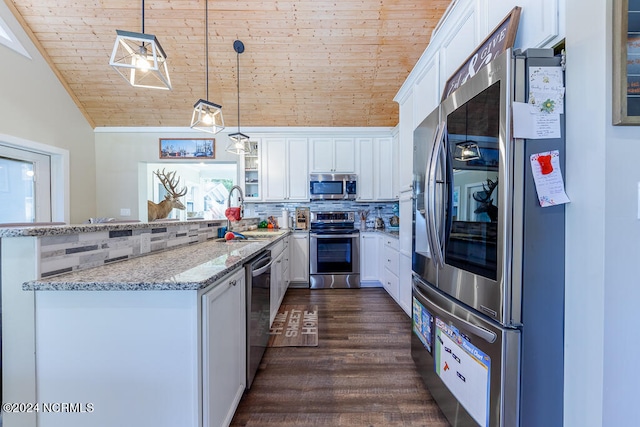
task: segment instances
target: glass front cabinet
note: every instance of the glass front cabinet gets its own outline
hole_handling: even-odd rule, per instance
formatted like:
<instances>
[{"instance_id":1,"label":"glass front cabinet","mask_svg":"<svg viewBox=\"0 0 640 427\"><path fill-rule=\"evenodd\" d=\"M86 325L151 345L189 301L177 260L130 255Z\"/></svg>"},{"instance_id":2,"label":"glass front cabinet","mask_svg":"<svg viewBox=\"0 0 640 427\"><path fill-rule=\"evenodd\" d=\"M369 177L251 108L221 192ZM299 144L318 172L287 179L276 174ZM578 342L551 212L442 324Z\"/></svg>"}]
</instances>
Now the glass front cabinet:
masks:
<instances>
[{"instance_id":1,"label":"glass front cabinet","mask_svg":"<svg viewBox=\"0 0 640 427\"><path fill-rule=\"evenodd\" d=\"M251 151L244 155L242 159L242 168L245 200L252 200L254 201L262 199L260 157L260 145L258 140L251 140L250 143Z\"/></svg>"}]
</instances>

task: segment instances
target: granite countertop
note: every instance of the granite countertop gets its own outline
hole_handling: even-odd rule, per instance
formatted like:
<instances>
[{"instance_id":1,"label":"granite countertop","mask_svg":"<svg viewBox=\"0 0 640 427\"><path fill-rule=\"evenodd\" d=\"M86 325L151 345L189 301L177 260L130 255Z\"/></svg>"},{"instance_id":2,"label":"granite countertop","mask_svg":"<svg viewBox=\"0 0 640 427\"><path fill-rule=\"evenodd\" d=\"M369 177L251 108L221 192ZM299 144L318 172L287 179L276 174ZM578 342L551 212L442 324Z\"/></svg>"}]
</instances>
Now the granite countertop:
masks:
<instances>
[{"instance_id":1,"label":"granite countertop","mask_svg":"<svg viewBox=\"0 0 640 427\"><path fill-rule=\"evenodd\" d=\"M397 238L399 238L399 229L391 229L387 228L383 229L367 228L363 230L361 229L362 232L374 232Z\"/></svg>"},{"instance_id":2,"label":"granite countertop","mask_svg":"<svg viewBox=\"0 0 640 427\"><path fill-rule=\"evenodd\" d=\"M242 233L265 240L238 240L227 242L212 240L131 259L129 260L24 283L23 290L51 291L62 290L71 291L78 290L82 291L93 290L97 291L176 290L198 290L212 284L227 274L240 267L268 246L287 235L288 231L255 231Z\"/></svg>"},{"instance_id":3,"label":"granite countertop","mask_svg":"<svg viewBox=\"0 0 640 427\"><path fill-rule=\"evenodd\" d=\"M122 230L137 229L153 227L161 227L169 225L178 225L198 223L202 222L209 223L226 223L227 219L216 219L214 220L191 220L187 221L161 220L150 222L128 221L116 221L100 223L86 224L76 224L66 225L58 223L36 223L32 225L24 224L17 226L4 226L0 223L0 238L13 237L36 236L51 236L82 233L103 231Z\"/></svg>"}]
</instances>

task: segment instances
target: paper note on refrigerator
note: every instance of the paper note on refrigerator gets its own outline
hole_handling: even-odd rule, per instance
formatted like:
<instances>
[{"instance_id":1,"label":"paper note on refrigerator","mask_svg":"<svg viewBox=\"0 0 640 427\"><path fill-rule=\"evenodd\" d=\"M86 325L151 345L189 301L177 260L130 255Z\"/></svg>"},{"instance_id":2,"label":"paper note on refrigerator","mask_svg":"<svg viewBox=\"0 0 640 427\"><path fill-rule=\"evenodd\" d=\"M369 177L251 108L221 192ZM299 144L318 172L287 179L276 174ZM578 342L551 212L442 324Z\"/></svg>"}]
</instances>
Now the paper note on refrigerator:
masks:
<instances>
[{"instance_id":1,"label":"paper note on refrigerator","mask_svg":"<svg viewBox=\"0 0 640 427\"><path fill-rule=\"evenodd\" d=\"M558 66L550 67L529 67L529 104L534 105L539 112L561 114L564 110L564 94L565 92L562 67Z\"/></svg>"},{"instance_id":2,"label":"paper note on refrigerator","mask_svg":"<svg viewBox=\"0 0 640 427\"><path fill-rule=\"evenodd\" d=\"M560 169L559 154L559 150L554 150L547 152L532 154L530 159L534 180L539 202L541 207L547 207L570 202L565 190L562 174Z\"/></svg>"},{"instance_id":3,"label":"paper note on refrigerator","mask_svg":"<svg viewBox=\"0 0 640 427\"><path fill-rule=\"evenodd\" d=\"M516 138L537 139L554 138L561 138L560 114L555 113L542 113L538 112L535 106L531 104L514 102L512 105L513 119L513 136Z\"/></svg>"}]
</instances>

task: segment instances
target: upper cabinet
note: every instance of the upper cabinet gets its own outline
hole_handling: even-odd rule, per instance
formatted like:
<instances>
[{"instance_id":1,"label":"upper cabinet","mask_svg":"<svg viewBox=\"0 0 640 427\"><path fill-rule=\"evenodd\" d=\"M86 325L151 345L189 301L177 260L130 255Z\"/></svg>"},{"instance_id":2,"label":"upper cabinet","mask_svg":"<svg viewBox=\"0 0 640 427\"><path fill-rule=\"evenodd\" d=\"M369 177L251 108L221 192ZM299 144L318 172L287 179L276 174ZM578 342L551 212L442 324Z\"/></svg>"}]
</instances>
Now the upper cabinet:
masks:
<instances>
[{"instance_id":1,"label":"upper cabinet","mask_svg":"<svg viewBox=\"0 0 640 427\"><path fill-rule=\"evenodd\" d=\"M264 172L264 201L308 201L308 171L307 167L308 147L306 138L264 138L262 144L262 163Z\"/></svg>"},{"instance_id":2,"label":"upper cabinet","mask_svg":"<svg viewBox=\"0 0 640 427\"><path fill-rule=\"evenodd\" d=\"M309 173L354 173L356 170L356 144L354 138L311 138L310 143Z\"/></svg>"},{"instance_id":3,"label":"upper cabinet","mask_svg":"<svg viewBox=\"0 0 640 427\"><path fill-rule=\"evenodd\" d=\"M241 166L244 177L244 196L246 201L256 201L261 200L262 195L261 188L260 159L260 145L258 140L251 140L249 143L251 151L241 157Z\"/></svg>"},{"instance_id":4,"label":"upper cabinet","mask_svg":"<svg viewBox=\"0 0 640 427\"><path fill-rule=\"evenodd\" d=\"M357 138L357 146L359 153L359 160L357 172L358 176L358 201L378 201L397 200L399 195L397 174L398 148L397 139L390 137L383 137L379 138Z\"/></svg>"}]
</instances>

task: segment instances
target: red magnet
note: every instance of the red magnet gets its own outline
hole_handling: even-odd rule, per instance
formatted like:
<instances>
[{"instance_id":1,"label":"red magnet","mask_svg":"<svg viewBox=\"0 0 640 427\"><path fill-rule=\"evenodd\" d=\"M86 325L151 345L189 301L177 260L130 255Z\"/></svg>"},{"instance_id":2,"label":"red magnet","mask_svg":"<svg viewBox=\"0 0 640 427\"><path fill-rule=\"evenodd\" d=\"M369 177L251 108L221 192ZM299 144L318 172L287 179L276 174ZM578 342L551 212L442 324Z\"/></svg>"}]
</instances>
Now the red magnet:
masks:
<instances>
[{"instance_id":1,"label":"red magnet","mask_svg":"<svg viewBox=\"0 0 640 427\"><path fill-rule=\"evenodd\" d=\"M553 167L551 163L551 155L540 155L537 160L539 163L541 167L541 173L544 175L550 174L553 170Z\"/></svg>"}]
</instances>

